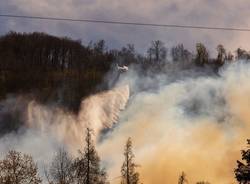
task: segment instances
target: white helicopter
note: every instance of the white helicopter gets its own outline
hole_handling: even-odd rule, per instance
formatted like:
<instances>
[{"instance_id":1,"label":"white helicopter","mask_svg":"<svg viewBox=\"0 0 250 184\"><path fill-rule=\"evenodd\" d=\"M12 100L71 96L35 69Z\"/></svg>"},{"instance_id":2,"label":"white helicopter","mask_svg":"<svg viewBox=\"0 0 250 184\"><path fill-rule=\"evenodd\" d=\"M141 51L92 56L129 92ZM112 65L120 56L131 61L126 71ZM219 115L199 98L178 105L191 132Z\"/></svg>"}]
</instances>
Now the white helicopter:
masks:
<instances>
[{"instance_id":1,"label":"white helicopter","mask_svg":"<svg viewBox=\"0 0 250 184\"><path fill-rule=\"evenodd\" d=\"M127 72L128 70L128 66L123 65L125 66L119 66L117 63L117 67L118 71L123 72Z\"/></svg>"}]
</instances>

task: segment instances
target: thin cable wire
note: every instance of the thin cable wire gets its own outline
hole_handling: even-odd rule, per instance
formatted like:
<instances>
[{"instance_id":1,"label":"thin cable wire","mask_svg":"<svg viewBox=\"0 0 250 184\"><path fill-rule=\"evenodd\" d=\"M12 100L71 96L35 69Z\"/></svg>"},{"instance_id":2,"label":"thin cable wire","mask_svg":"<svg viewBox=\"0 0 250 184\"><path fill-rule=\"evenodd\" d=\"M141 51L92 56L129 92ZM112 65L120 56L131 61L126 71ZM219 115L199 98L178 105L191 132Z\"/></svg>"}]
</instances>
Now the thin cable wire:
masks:
<instances>
[{"instance_id":1,"label":"thin cable wire","mask_svg":"<svg viewBox=\"0 0 250 184\"><path fill-rule=\"evenodd\" d=\"M225 27L220 27L200 26L189 25L169 24L162 24L150 23L132 22L116 21L106 20L86 19L79 19L67 18L51 17L31 16L22 15L4 14L0 14L0 17L12 18L31 19L45 20L58 21L64 21L77 22L96 23L110 24L121 25L143 26L152 27L157 27L174 28L191 29L210 30L229 31L235 31L246 32L250 32L250 28L245 28Z\"/></svg>"}]
</instances>

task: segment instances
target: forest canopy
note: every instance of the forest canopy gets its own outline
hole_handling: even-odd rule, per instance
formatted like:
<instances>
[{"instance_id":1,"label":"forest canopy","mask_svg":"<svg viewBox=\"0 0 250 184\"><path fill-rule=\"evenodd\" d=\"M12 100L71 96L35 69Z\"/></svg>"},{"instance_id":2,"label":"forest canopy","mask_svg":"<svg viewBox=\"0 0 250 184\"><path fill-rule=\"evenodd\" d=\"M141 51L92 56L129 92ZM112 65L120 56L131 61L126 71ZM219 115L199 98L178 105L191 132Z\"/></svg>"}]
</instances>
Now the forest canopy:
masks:
<instances>
[{"instance_id":1,"label":"forest canopy","mask_svg":"<svg viewBox=\"0 0 250 184\"><path fill-rule=\"evenodd\" d=\"M109 49L103 39L95 43L91 42L87 45L83 45L80 40L75 40L65 37L58 37L39 32L29 33L24 33L10 32L0 37L0 100L10 94L25 94L30 95L37 100L43 103L50 102L55 102L60 105L74 111L78 110L81 99L89 95L107 88L104 81L105 77L112 67L118 65L135 65L146 73L153 70L158 72L163 72L164 65L173 64L181 64L182 67L203 67L207 65L212 67L215 72L227 61L232 61L234 57L232 53L226 51L223 45L218 45L217 49L218 55L216 58L210 58L209 53L204 44L197 42L196 49L196 53L192 53L181 44L168 49L161 40L152 41L145 55L138 53L133 45L129 44L119 49ZM240 48L235 53L235 58L239 59L250 59L250 53Z\"/></svg>"}]
</instances>

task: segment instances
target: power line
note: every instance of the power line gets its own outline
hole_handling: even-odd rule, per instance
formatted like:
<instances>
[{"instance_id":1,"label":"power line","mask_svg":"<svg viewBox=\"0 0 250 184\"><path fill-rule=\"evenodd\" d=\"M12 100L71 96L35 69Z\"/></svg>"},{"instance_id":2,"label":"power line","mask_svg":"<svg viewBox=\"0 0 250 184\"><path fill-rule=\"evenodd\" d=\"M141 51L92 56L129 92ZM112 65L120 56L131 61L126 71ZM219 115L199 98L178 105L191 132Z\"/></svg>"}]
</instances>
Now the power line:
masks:
<instances>
[{"instance_id":1,"label":"power line","mask_svg":"<svg viewBox=\"0 0 250 184\"><path fill-rule=\"evenodd\" d=\"M175 28L190 29L209 30L229 31L249 32L250 32L250 28L245 28L225 27L220 27L200 26L189 25L171 24L161 24L151 23L131 22L117 21L107 20L87 19L78 19L68 18L52 17L32 16L21 15L7 14L0 14L0 17L11 18L30 19L44 20L57 21L62 21L77 22L96 23L108 24L121 25L143 26L148 27L156 27Z\"/></svg>"}]
</instances>

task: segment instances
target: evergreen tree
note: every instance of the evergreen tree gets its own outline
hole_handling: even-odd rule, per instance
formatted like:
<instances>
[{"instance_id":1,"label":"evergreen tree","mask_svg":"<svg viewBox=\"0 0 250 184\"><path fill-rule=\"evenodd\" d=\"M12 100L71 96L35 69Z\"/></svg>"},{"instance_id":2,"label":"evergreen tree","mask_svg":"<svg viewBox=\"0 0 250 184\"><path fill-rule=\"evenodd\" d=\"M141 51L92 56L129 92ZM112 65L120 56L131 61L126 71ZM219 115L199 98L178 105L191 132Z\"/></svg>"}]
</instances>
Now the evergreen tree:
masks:
<instances>
[{"instance_id":1,"label":"evergreen tree","mask_svg":"<svg viewBox=\"0 0 250 184\"><path fill-rule=\"evenodd\" d=\"M125 146L124 153L125 159L121 168L121 178L122 176L121 184L138 184L139 182L139 173L135 171L135 168L138 166L134 163L133 158L134 160L134 155L132 151L132 142L131 138L128 138L128 139Z\"/></svg>"},{"instance_id":2,"label":"evergreen tree","mask_svg":"<svg viewBox=\"0 0 250 184\"><path fill-rule=\"evenodd\" d=\"M249 184L250 182L250 148L246 149L248 150L243 150L241 151L242 159L245 163L241 162L242 161L237 160L237 167L234 172L235 172L235 176L237 180L240 184ZM250 139L247 140L248 146L250 145Z\"/></svg>"},{"instance_id":3,"label":"evergreen tree","mask_svg":"<svg viewBox=\"0 0 250 184\"><path fill-rule=\"evenodd\" d=\"M201 43L197 43L196 45L196 49L197 53L196 54L195 63L199 66L203 66L203 65L208 63L209 57L208 52L205 46Z\"/></svg>"},{"instance_id":4,"label":"evergreen tree","mask_svg":"<svg viewBox=\"0 0 250 184\"><path fill-rule=\"evenodd\" d=\"M75 171L76 177L75 175L78 184L108 184L107 179L106 171L100 167L100 159L95 149L95 147L93 141L91 137L91 130L87 127L85 142L85 147L83 151L79 151L80 153L80 157L75 160Z\"/></svg>"},{"instance_id":5,"label":"evergreen tree","mask_svg":"<svg viewBox=\"0 0 250 184\"><path fill-rule=\"evenodd\" d=\"M196 182L196 184L211 184L209 182L205 181L198 181L200 182Z\"/></svg>"},{"instance_id":6,"label":"evergreen tree","mask_svg":"<svg viewBox=\"0 0 250 184\"><path fill-rule=\"evenodd\" d=\"M216 64L220 66L224 64L226 59L227 59L227 54L225 49L223 45L222 46L221 44L217 46L217 51L218 53L216 61Z\"/></svg>"},{"instance_id":7,"label":"evergreen tree","mask_svg":"<svg viewBox=\"0 0 250 184\"><path fill-rule=\"evenodd\" d=\"M187 183L186 175L183 171L179 177L178 184L183 184Z\"/></svg>"}]
</instances>

